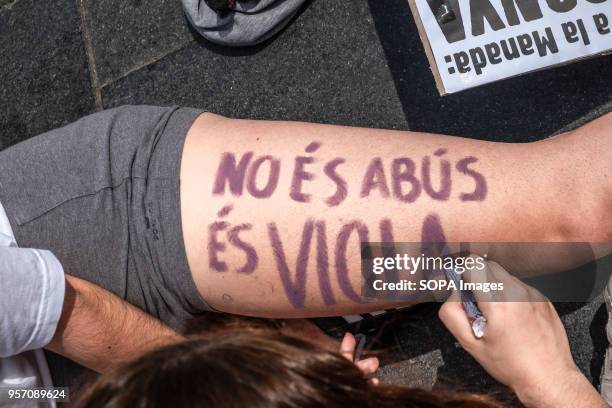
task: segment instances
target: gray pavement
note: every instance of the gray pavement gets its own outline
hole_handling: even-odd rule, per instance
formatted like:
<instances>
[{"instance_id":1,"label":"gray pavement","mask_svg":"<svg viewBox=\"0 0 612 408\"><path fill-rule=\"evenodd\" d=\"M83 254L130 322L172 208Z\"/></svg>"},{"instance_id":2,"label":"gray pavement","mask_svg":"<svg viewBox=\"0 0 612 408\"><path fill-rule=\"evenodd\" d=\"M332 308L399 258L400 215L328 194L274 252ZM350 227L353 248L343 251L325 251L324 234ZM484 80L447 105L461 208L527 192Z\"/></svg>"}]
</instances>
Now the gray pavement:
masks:
<instances>
[{"instance_id":1,"label":"gray pavement","mask_svg":"<svg viewBox=\"0 0 612 408\"><path fill-rule=\"evenodd\" d=\"M521 142L536 140L575 126L612 109L612 55L551 70L523 76L443 98L439 97L406 0L312 0L287 28L265 43L249 49L228 49L202 41L186 24L178 0L57 0L51 3L31 0L0 0L0 149L101 109L126 104L182 105L198 107L233 117L294 120L444 133L494 141ZM384 370L384 379L421 385L458 384L478 389L496 389L496 384L458 347L436 320L436 305L427 305L405 313L402 323L390 328L392 339L404 352ZM582 370L591 378L597 379L605 345L604 326L605 316L599 300L585 305L560 305L576 357Z\"/></svg>"}]
</instances>

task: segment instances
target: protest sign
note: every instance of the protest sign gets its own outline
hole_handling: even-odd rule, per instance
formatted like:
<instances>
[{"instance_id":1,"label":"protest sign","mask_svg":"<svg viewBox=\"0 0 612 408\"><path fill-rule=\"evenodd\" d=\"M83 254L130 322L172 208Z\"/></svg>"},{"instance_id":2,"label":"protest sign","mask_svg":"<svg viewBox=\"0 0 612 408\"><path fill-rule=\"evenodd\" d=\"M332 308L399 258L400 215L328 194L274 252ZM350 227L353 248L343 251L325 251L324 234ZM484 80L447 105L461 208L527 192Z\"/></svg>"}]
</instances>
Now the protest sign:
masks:
<instances>
[{"instance_id":1,"label":"protest sign","mask_svg":"<svg viewBox=\"0 0 612 408\"><path fill-rule=\"evenodd\" d=\"M578 60L612 52L612 0L408 0L425 47L440 94L452 93L533 71L544 69Z\"/></svg>"}]
</instances>

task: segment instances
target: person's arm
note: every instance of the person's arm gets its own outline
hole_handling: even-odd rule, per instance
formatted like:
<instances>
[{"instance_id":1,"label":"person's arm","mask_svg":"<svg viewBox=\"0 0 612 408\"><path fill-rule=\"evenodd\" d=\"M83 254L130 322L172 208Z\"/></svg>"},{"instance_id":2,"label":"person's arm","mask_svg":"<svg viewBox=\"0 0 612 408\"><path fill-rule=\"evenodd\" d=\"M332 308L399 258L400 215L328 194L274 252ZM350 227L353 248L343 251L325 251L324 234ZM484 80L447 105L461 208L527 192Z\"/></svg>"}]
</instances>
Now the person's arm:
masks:
<instances>
[{"instance_id":1,"label":"person's arm","mask_svg":"<svg viewBox=\"0 0 612 408\"><path fill-rule=\"evenodd\" d=\"M35 249L0 246L0 358L13 356L23 352L41 348L50 341L59 321L65 292L65 281L63 268L55 256L49 251Z\"/></svg>"},{"instance_id":2,"label":"person's arm","mask_svg":"<svg viewBox=\"0 0 612 408\"><path fill-rule=\"evenodd\" d=\"M512 389L526 407L545 408L589 408L608 407L596 390L576 366L571 354L567 336L561 321L552 304L546 300L541 294L510 275L496 263L489 262L485 271L489 278L504 283L504 290L499 296L499 301L493 302L479 301L478 305L487 319L487 325L483 339L477 339L474 335L456 291L440 309L439 314L441 320L462 346L469 353L495 378ZM475 291L476 299L487 298L485 294ZM470 273L465 273L464 277L470 281ZM505 295L509 296L509 300L503 300Z\"/></svg>"},{"instance_id":3,"label":"person's arm","mask_svg":"<svg viewBox=\"0 0 612 408\"><path fill-rule=\"evenodd\" d=\"M65 298L60 320L54 336L46 348L97 372L104 372L119 363L127 361L156 347L181 340L182 337L159 321L100 287L85 281L66 274L66 285Z\"/></svg>"},{"instance_id":4,"label":"person's arm","mask_svg":"<svg viewBox=\"0 0 612 408\"><path fill-rule=\"evenodd\" d=\"M389 303L376 302L364 304L360 296L361 270L359 242L604 242L612 240L612 186L610 182L612 151L607 147L612 141L612 114L577 130L548 140L526 144L494 143L433 134L355 128L303 123L238 120L207 114L200 117L188 133L181 164L181 206L183 235L190 268L202 297L215 309L231 313L270 317L302 317L360 313L392 307Z\"/></svg>"}]
</instances>

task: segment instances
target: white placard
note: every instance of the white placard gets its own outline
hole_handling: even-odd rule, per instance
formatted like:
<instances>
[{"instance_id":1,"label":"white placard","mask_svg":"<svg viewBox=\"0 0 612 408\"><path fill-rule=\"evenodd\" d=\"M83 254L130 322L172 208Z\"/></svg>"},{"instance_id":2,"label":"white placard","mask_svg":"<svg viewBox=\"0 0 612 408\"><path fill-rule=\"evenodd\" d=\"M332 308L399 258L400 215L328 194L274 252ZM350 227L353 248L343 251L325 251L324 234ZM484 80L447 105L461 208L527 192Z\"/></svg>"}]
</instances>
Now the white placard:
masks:
<instances>
[{"instance_id":1,"label":"white placard","mask_svg":"<svg viewBox=\"0 0 612 408\"><path fill-rule=\"evenodd\" d=\"M435 63L444 93L452 93L521 74L612 51L612 0L412 0L411 7L416 8L431 49L431 53ZM451 20L440 24L439 6L452 9Z\"/></svg>"}]
</instances>

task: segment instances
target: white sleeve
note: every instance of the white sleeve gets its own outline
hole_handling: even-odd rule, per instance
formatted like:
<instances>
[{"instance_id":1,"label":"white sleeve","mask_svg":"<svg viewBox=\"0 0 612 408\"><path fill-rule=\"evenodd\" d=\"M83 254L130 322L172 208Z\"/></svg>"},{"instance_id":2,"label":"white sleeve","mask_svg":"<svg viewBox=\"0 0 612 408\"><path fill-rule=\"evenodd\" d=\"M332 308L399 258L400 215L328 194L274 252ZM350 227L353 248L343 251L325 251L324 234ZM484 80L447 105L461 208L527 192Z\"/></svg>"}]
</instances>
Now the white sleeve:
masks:
<instances>
[{"instance_id":1,"label":"white sleeve","mask_svg":"<svg viewBox=\"0 0 612 408\"><path fill-rule=\"evenodd\" d=\"M61 314L64 300L65 284L64 271L59 261L51 252L42 250L11 247L0 247L0 357L6 357L30 350L41 348L48 344L55 333Z\"/></svg>"}]
</instances>

